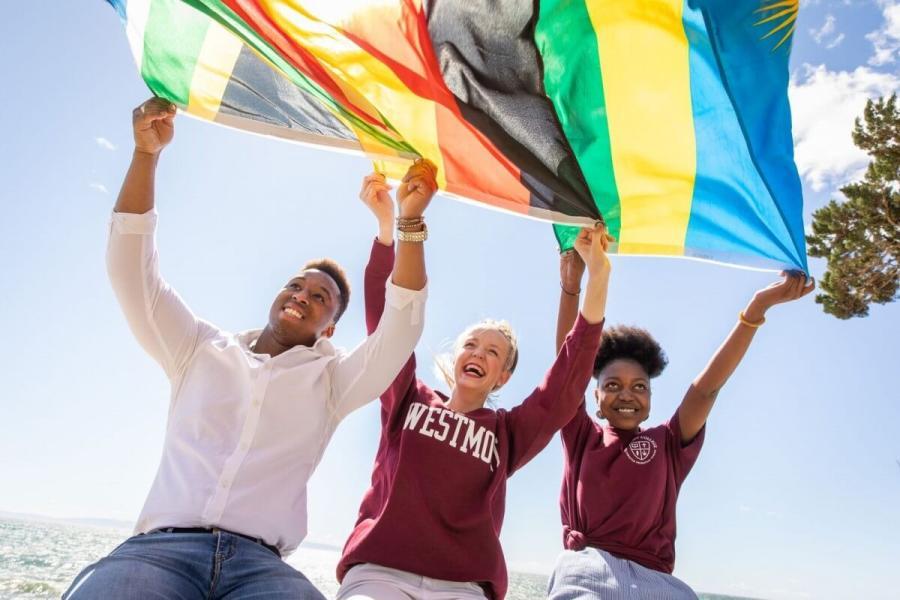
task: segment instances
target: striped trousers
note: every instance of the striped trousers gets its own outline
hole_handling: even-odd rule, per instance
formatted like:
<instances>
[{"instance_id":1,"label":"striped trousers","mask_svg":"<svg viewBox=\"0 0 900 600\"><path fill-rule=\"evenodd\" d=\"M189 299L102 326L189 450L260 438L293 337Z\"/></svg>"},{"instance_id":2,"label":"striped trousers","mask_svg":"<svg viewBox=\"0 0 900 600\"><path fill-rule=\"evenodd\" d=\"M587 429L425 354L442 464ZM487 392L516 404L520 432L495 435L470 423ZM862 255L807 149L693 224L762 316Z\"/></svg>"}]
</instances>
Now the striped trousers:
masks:
<instances>
[{"instance_id":1,"label":"striped trousers","mask_svg":"<svg viewBox=\"0 0 900 600\"><path fill-rule=\"evenodd\" d=\"M697 600L697 596L684 582L669 574L647 568L635 562L619 558L599 549L588 547L580 551L566 550L560 555L548 585L548 600Z\"/></svg>"}]
</instances>

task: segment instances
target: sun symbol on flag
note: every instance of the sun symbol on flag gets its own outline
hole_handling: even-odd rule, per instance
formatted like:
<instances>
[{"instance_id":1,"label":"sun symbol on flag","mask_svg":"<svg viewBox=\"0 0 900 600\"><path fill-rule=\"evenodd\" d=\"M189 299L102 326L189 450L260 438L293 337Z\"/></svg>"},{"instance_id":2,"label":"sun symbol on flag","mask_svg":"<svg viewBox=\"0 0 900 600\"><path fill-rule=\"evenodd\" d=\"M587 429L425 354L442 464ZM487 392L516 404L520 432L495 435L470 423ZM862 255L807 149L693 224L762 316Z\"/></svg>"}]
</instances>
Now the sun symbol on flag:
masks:
<instances>
[{"instance_id":1,"label":"sun symbol on flag","mask_svg":"<svg viewBox=\"0 0 900 600\"><path fill-rule=\"evenodd\" d=\"M762 13L765 15L753 25L758 26L770 24L771 29L760 39L766 39L786 29L782 36L772 50L773 52L788 40L794 32L796 27L796 21L799 10L799 4L800 0L783 0L777 1L763 0L764 5L757 9L754 13Z\"/></svg>"}]
</instances>

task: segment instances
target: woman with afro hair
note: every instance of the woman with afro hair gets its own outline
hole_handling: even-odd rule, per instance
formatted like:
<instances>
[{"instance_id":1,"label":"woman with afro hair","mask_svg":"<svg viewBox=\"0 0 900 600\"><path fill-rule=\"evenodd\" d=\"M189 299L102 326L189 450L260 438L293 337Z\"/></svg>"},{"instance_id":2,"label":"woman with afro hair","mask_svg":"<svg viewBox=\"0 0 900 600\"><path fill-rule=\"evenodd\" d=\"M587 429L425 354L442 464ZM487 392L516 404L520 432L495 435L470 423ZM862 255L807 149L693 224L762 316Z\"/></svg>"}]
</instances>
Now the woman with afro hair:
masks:
<instances>
[{"instance_id":1,"label":"woman with afro hair","mask_svg":"<svg viewBox=\"0 0 900 600\"><path fill-rule=\"evenodd\" d=\"M565 467L560 501L565 551L560 555L549 584L549 600L627 599L638 600L677 600L698 598L685 583L671 575L674 567L675 511L679 489L697 458L703 442L706 421L718 393L747 352L756 330L764 323L766 311L776 304L795 300L811 292L815 284L801 273L782 273L781 280L755 293L729 335L699 376L692 382L675 414L664 424L642 429L651 409L651 380L661 374L668 361L662 349L648 332L640 328L619 326L604 330L594 367L596 415L602 424L590 419L585 406L561 431L565 455ZM584 266L573 251L561 255L561 287L556 346L575 318Z\"/></svg>"}]
</instances>

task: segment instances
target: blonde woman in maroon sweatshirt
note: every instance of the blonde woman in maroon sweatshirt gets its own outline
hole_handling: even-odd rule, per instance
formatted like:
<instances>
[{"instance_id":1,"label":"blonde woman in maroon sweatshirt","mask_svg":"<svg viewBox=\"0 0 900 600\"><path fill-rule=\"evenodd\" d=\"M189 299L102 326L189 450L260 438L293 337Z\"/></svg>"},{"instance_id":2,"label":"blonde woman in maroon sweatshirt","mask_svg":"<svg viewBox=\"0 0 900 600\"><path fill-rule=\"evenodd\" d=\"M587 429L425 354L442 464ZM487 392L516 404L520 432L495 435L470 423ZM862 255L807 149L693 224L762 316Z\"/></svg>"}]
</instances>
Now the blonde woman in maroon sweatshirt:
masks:
<instances>
[{"instance_id":1,"label":"blonde woman in maroon sweatshirt","mask_svg":"<svg viewBox=\"0 0 900 600\"><path fill-rule=\"evenodd\" d=\"M342 583L337 600L456 600L472 598L503 600L507 589L507 572L499 537L504 515L507 478L541 451L556 432L574 415L590 376L602 329L610 267L606 253L607 237L603 229L584 229L575 246L587 265L589 275L583 307L561 348L558 357L542 381L520 405L510 410L486 408L487 395L501 388L512 375L518 358L514 332L504 322L486 321L467 328L458 338L452 370L453 383L448 395L432 389L416 377L416 361L413 355L381 399L382 432L370 486L362 501L358 521L345 546L336 574ZM379 228L365 276L367 328L376 328L384 306L384 286L393 264L393 206L383 177L373 174L365 179L360 197L378 218ZM400 219L399 240L405 239L407 223ZM433 179L435 169L425 162L421 168ZM404 181L397 195L401 198L407 185Z\"/></svg>"}]
</instances>

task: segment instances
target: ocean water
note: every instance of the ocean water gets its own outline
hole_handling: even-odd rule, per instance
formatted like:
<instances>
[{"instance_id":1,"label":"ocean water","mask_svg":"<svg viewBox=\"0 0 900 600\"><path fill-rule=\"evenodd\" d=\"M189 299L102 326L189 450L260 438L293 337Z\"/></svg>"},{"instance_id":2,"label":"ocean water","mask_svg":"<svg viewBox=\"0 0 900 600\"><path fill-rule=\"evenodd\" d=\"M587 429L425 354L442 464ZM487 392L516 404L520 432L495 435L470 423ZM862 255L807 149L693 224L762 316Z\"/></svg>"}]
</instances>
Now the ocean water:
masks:
<instances>
[{"instance_id":1,"label":"ocean water","mask_svg":"<svg viewBox=\"0 0 900 600\"><path fill-rule=\"evenodd\" d=\"M131 534L128 530L63 523L0 518L0 600L23 599L44 599L59 598L79 571L88 564L107 554ZM336 550L313 547L302 547L287 561L303 572L327 597L333 598L338 586L333 576L339 555ZM507 600L541 600L545 598L546 576L512 572ZM740 600L732 597L701 594L701 600Z\"/></svg>"}]
</instances>

